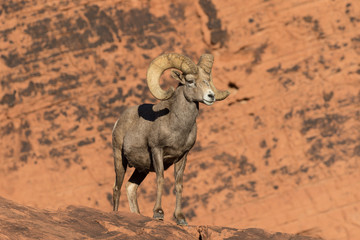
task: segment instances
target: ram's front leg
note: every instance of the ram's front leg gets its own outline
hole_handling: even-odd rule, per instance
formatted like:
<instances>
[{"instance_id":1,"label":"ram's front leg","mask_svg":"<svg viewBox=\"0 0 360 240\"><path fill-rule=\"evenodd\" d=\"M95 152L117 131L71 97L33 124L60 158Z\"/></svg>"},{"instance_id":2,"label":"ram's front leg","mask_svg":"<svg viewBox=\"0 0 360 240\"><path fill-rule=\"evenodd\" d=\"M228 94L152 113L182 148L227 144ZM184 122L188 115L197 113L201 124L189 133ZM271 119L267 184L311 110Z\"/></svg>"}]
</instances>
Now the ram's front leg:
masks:
<instances>
[{"instance_id":1,"label":"ram's front leg","mask_svg":"<svg viewBox=\"0 0 360 240\"><path fill-rule=\"evenodd\" d=\"M152 151L152 158L155 171L156 172L157 188L156 202L154 207L153 212L154 213L153 218L161 220L165 219L164 218L164 212L161 206L161 200L164 182L164 173L163 154L163 150L160 148L154 148L150 151Z\"/></svg>"},{"instance_id":2,"label":"ram's front leg","mask_svg":"<svg viewBox=\"0 0 360 240\"><path fill-rule=\"evenodd\" d=\"M184 214L182 213L181 204L182 199L183 181L183 175L187 159L187 152L182 159L174 165L175 186L176 196L176 204L174 214L174 216L178 225L187 225L187 223Z\"/></svg>"}]
</instances>

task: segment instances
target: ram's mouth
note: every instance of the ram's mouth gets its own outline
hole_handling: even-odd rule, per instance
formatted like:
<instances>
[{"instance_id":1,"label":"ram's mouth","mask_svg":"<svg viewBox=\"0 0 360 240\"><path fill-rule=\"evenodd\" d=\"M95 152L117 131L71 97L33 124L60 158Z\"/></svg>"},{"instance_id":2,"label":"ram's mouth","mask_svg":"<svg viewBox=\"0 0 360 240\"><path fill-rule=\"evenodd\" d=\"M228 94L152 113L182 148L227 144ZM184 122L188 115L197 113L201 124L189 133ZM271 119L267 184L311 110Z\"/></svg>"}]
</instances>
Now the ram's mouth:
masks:
<instances>
[{"instance_id":1,"label":"ram's mouth","mask_svg":"<svg viewBox=\"0 0 360 240\"><path fill-rule=\"evenodd\" d=\"M213 104L215 101L210 101L203 99L203 103L209 106Z\"/></svg>"}]
</instances>

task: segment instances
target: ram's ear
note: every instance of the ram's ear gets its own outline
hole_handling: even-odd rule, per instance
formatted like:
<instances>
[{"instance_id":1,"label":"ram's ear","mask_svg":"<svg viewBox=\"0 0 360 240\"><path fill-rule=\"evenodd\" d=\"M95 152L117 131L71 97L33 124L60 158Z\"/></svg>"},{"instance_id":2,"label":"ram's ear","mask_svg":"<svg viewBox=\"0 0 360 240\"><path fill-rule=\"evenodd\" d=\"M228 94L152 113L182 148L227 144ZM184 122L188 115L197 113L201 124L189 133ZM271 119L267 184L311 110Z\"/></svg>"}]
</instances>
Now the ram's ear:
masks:
<instances>
[{"instance_id":1,"label":"ram's ear","mask_svg":"<svg viewBox=\"0 0 360 240\"><path fill-rule=\"evenodd\" d=\"M185 80L184 76L181 72L174 70L172 70L171 73L171 77L178 81L182 84L185 84Z\"/></svg>"}]
</instances>

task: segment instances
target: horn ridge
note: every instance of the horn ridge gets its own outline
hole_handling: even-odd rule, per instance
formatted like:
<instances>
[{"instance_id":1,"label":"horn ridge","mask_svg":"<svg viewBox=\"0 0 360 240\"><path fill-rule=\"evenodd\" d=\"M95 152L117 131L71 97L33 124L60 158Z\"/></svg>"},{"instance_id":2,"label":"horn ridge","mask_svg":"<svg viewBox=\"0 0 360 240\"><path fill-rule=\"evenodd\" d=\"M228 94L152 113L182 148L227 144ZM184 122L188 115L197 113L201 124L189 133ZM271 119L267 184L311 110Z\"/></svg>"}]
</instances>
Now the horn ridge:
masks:
<instances>
[{"instance_id":1,"label":"horn ridge","mask_svg":"<svg viewBox=\"0 0 360 240\"><path fill-rule=\"evenodd\" d=\"M193 61L189 58L181 54L173 53L169 53L167 54L162 54L156 58L151 62L147 72L147 83L150 90L154 97L160 100L168 99L173 95L174 91L172 87L165 91L160 87L160 78L164 71L171 68L175 68L181 71L185 74L192 74L197 75L198 71L197 67Z\"/></svg>"},{"instance_id":2,"label":"horn ridge","mask_svg":"<svg viewBox=\"0 0 360 240\"><path fill-rule=\"evenodd\" d=\"M208 74L210 74L212 69L212 67L214 60L214 56L211 54L203 54L200 58L198 65L201 68Z\"/></svg>"}]
</instances>

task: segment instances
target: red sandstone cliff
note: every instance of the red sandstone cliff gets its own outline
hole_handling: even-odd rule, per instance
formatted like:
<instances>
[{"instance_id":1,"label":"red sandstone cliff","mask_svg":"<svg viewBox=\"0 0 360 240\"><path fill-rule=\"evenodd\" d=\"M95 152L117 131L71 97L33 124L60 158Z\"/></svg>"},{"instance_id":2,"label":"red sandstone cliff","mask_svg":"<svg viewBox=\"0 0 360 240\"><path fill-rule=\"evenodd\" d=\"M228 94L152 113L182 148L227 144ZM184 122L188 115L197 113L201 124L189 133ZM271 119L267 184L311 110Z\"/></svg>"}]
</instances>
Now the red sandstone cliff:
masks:
<instances>
[{"instance_id":1,"label":"red sandstone cliff","mask_svg":"<svg viewBox=\"0 0 360 240\"><path fill-rule=\"evenodd\" d=\"M12 0L1 3L0 10L0 195L26 205L53 210L70 205L81 205L109 211L114 176L111 147L111 131L113 124L126 106L154 101L145 84L145 74L151 59L164 52L177 52L186 54L196 61L203 52L211 52L215 57L213 72L214 81L219 89L231 88L232 93L229 98L210 107L201 106L197 144L190 154L185 174L183 207L190 224L203 225L219 225L243 229L252 227L292 233L304 233L329 239L357 239L360 234L360 173L359 169L360 147L360 57L360 1L257 0L253 1L210 0L188 1L100 1L78 0L74 1ZM151 216L155 195L154 176L150 174L139 189L140 207L144 216ZM166 172L166 187L163 201L166 220L170 220L174 206L172 168ZM128 211L124 190L120 210Z\"/></svg>"}]
</instances>

